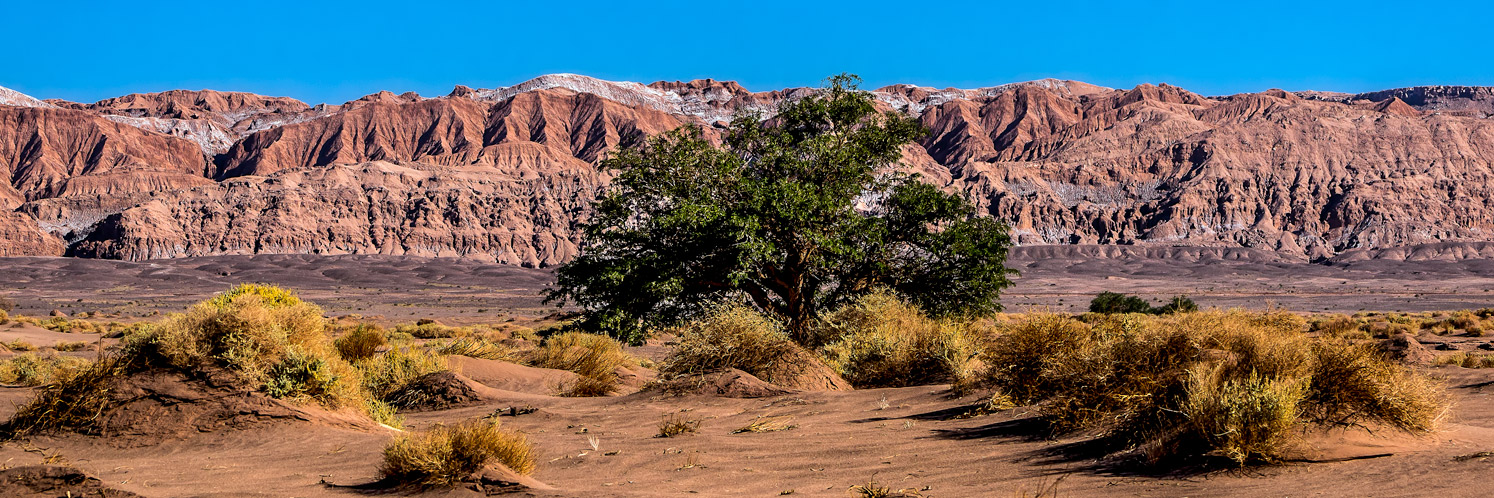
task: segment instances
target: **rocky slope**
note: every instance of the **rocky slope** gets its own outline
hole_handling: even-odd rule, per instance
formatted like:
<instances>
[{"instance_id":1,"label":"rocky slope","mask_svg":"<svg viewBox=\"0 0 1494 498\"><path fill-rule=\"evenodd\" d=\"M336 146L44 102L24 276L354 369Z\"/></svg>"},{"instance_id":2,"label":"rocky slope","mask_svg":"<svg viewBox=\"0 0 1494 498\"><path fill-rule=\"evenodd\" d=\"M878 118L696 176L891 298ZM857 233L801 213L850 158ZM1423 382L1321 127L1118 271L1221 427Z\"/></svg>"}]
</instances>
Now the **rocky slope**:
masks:
<instances>
[{"instance_id":1,"label":"rocky slope","mask_svg":"<svg viewBox=\"0 0 1494 498\"><path fill-rule=\"evenodd\" d=\"M0 88L0 166L12 181L0 184L0 202L10 214L0 221L0 254L56 254L127 259L257 253L390 254L453 256L534 266L554 265L572 256L587 202L608 180L594 164L616 147L692 122L713 130L741 112L770 114L780 102L810 93L806 88L754 93L733 82L705 80L643 84L610 82L574 75L548 75L510 87L483 90L459 86L444 97L381 92L338 106L308 106L292 99L213 91L136 94L89 104L42 100ZM1298 260L1353 255L1482 257L1478 243L1494 241L1494 91L1486 87L1419 87L1361 94L1278 91L1207 98L1169 85L1111 89L1072 81L1044 80L970 90L893 85L874 91L884 108L916 115L932 133L905 151L903 167L949 188L968 191L988 213L1008 221L1021 244L1173 245L1253 248Z\"/></svg>"}]
</instances>

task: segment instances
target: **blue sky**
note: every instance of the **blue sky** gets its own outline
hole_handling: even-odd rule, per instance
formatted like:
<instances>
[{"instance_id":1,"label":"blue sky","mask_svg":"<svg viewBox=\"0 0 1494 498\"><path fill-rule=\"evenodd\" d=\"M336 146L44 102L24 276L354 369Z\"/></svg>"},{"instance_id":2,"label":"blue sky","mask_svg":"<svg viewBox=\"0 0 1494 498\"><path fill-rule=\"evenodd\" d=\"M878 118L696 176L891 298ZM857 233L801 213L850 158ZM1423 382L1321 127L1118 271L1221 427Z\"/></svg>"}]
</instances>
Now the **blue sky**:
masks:
<instances>
[{"instance_id":1,"label":"blue sky","mask_svg":"<svg viewBox=\"0 0 1494 498\"><path fill-rule=\"evenodd\" d=\"M457 83L481 88L509 85L546 73L571 72L607 79L645 82L709 77L738 81L754 91L815 84L832 73L856 72L872 87L901 82L940 87L975 87L1048 77L1075 79L1113 87L1166 82L1206 94L1224 94L1273 88L1360 91L1425 84L1494 85L1494 37L1487 36L1491 6L1477 2L1445 1L1425 6L1417 2L1044 2L872 1L857 3L692 1L688 2L423 2L406 4L374 1L208 2L7 2L0 28L7 58L0 66L0 84L37 97L90 101L133 92L207 88L296 97L311 103L340 103L381 89L441 96Z\"/></svg>"}]
</instances>

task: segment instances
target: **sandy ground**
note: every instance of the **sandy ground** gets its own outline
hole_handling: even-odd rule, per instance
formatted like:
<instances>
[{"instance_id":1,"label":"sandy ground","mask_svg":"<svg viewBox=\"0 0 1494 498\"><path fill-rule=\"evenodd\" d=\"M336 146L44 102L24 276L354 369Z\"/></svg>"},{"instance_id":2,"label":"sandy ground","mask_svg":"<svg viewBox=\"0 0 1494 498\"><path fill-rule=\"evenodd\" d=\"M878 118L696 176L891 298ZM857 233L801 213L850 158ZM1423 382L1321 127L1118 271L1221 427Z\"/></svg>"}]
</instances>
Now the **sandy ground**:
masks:
<instances>
[{"instance_id":1,"label":"sandy ground","mask_svg":"<svg viewBox=\"0 0 1494 498\"><path fill-rule=\"evenodd\" d=\"M1486 496L1487 477L1494 468L1494 458L1458 458L1494 449L1494 404L1486 391L1494 379L1494 370L1434 369L1448 380L1459 403L1443 430L1423 438L1381 434L1337 433L1313 438L1321 452L1308 456L1317 460L1277 466L1168 475L1145 475L1107 467L1072 450L1076 441L1031 438L1027 421L1032 414L1022 409L968 419L949 419L975 400L949 398L943 386L791 394L755 400L697 396L669 397L647 393L605 398L567 398L514 394L481 406L407 415L413 428L483 416L515 405L539 408L535 413L503 418L504 426L528 433L541 452L535 478L558 489L529 493L538 496L781 496L847 496L848 487L871 480L940 497L1017 496L1057 483L1060 496ZM84 437L46 438L0 446L0 460L11 466L45 462L76 466L116 488L151 496L355 496L376 479L380 450L391 435L299 423L269 426L262 429L201 434L142 447L121 448L106 439ZM698 432L669 438L656 437L658 422L671 413L701 421ZM735 430L763 416L789 416L796 427L782 432L731 434ZM0 400L22 400L23 389L0 390ZM439 494L474 497L473 491L457 490Z\"/></svg>"},{"instance_id":2,"label":"sandy ground","mask_svg":"<svg viewBox=\"0 0 1494 498\"><path fill-rule=\"evenodd\" d=\"M238 283L269 283L292 288L333 315L357 314L375 321L394 323L414 321L418 318L435 317L457 324L498 322L513 317L542 317L558 310L541 303L541 292L553 279L550 271L453 259L357 256L260 255L193 258L134 263L117 261L68 258L0 258L0 293L16 302L15 314L45 317L55 310L70 315L85 312L119 315L123 322L183 310L190 305Z\"/></svg>"},{"instance_id":3,"label":"sandy ground","mask_svg":"<svg viewBox=\"0 0 1494 498\"><path fill-rule=\"evenodd\" d=\"M801 393L754 399L639 394L602 398L556 398L538 384L524 391L511 377L485 379L504 394L481 406L406 415L412 428L478 417L516 406L538 408L535 413L503 418L505 426L530 434L542 456L534 477L559 489L527 493L534 496L848 496L848 487L872 480L938 497L1017 496L1057 483L1059 496L1487 496L1494 457L1458 458L1494 450L1494 369L1431 368L1429 372L1445 378L1457 403L1441 431L1419 439L1386 432L1313 435L1319 451L1306 457L1321 461L1186 474L1147 475L1110 467L1073 450L1077 441L1032 438L1025 409L966 419L950 418L979 402L976 398L950 398L944 386ZM181 309L237 282L266 282L293 287L333 315L358 314L394 322L432 316L453 323L493 322L515 317L538 320L555 310L540 303L538 295L552 277L548 271L443 259L358 256L255 256L199 258L138 263L51 258L0 258L0 292L17 302L21 314L100 312L138 320ZM1364 262L1330 265L1235 258L1090 258L1017 251L1010 264L1023 273L1002 298L1009 310L1080 310L1100 290L1136 293L1155 300L1186 293L1205 306L1260 308L1273 306L1300 311L1417 310L1494 307L1494 262ZM9 467L46 462L77 466L113 487L150 496L356 496L374 492L361 487L376 480L381 449L391 434L284 422L254 430L204 433L144 446L123 447L115 441L86 437L43 438L0 446L0 462ZM29 326L0 326L0 341L23 339L41 346L93 336L52 332ZM658 423L670 414L700 421L698 432L671 438L656 438ZM779 432L732 434L755 418L788 416L795 428ZM0 417L31 395L27 388L0 388ZM1488 338L1427 337L1472 352ZM658 356L663 348L638 349L640 355ZM472 491L454 490L443 494L472 497Z\"/></svg>"},{"instance_id":4,"label":"sandy ground","mask_svg":"<svg viewBox=\"0 0 1494 498\"><path fill-rule=\"evenodd\" d=\"M0 293L17 302L17 313L43 317L55 310L71 315L86 311L118 315L125 321L174 312L237 283L256 282L290 286L334 315L354 314L393 324L430 316L459 324L542 318L558 310L542 303L542 292L554 280L551 271L452 259L379 256L260 255L189 258L135 263L64 258L0 258ZM1014 251L1007 265L1021 272L1001 299L1009 311L1082 311L1094 294L1106 290L1140 295L1158 304L1174 295L1186 294L1205 307L1282 308L1300 312L1419 311L1494 307L1494 260L1404 262L1375 260L1330 265L1268 259L1256 253L1230 257L1093 257L1075 248L1061 251L1020 248Z\"/></svg>"}]
</instances>

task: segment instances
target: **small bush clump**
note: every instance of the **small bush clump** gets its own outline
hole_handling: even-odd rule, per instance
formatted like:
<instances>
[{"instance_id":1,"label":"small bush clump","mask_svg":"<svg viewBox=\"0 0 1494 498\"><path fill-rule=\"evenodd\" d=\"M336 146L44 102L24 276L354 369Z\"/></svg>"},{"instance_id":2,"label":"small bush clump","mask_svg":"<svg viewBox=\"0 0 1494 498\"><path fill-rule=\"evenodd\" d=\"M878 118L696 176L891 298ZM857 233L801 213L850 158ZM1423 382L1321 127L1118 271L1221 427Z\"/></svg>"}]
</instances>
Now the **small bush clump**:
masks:
<instances>
[{"instance_id":1,"label":"small bush clump","mask_svg":"<svg viewBox=\"0 0 1494 498\"><path fill-rule=\"evenodd\" d=\"M38 350L37 346L29 342L19 339L17 339L9 342L1 343L7 348L14 351L28 352Z\"/></svg>"},{"instance_id":2,"label":"small bush clump","mask_svg":"<svg viewBox=\"0 0 1494 498\"><path fill-rule=\"evenodd\" d=\"M90 364L88 360L81 358L51 354L47 355L38 355L31 353L25 353L0 361L0 383L24 386L40 386L71 378Z\"/></svg>"},{"instance_id":3,"label":"small bush clump","mask_svg":"<svg viewBox=\"0 0 1494 498\"><path fill-rule=\"evenodd\" d=\"M604 396L615 390L618 382L617 369L631 362L631 358L623 351L621 343L607 336L577 332L568 332L548 337L541 346L532 353L530 362L533 366L571 371L582 377L573 384L565 387L563 394L569 396Z\"/></svg>"},{"instance_id":4,"label":"small bush clump","mask_svg":"<svg viewBox=\"0 0 1494 498\"><path fill-rule=\"evenodd\" d=\"M1372 344L1310 339L1302 333L1303 319L1283 313L1195 312L1158 316L1110 315L1088 324L1062 316L1037 314L1007 327L982 355L989 369L983 381L1017 403L1040 403L1041 414L1055 433L1098 429L1115 448L1133 448L1153 463L1194 455L1215 455L1240 463L1276 460L1290 449L1292 428L1308 426L1361 426L1377 424L1412 432L1429 431L1443 411L1443 395L1431 380L1383 357Z\"/></svg>"},{"instance_id":5,"label":"small bush clump","mask_svg":"<svg viewBox=\"0 0 1494 498\"><path fill-rule=\"evenodd\" d=\"M378 416L361 383L359 371L337 354L327 333L320 308L300 300L287 290L261 285L241 285L192 307L186 314L174 314L156 326L144 327L125 337L119 350L105 355L88 368L53 385L40 388L32 401L21 407L3 429L11 437L39 431L56 430L91 431L99 413L108 408L110 387L117 377L154 369L171 369L193 376L207 375L216 370L232 374L245 388L261 390L273 396L316 402L330 408L354 408Z\"/></svg>"},{"instance_id":6,"label":"small bush clump","mask_svg":"<svg viewBox=\"0 0 1494 498\"><path fill-rule=\"evenodd\" d=\"M659 431L656 437L665 438L672 437L683 434L696 432L701 421L688 419L676 414L667 417L659 423Z\"/></svg>"},{"instance_id":7,"label":"small bush clump","mask_svg":"<svg viewBox=\"0 0 1494 498\"><path fill-rule=\"evenodd\" d=\"M490 463L497 462L522 475L533 473L536 458L532 446L522 434L501 429L496 418L485 420L477 420L454 425L439 425L427 431L399 436L385 448L383 465L379 471L393 481L423 485L451 485L481 470Z\"/></svg>"},{"instance_id":8,"label":"small bush clump","mask_svg":"<svg viewBox=\"0 0 1494 498\"><path fill-rule=\"evenodd\" d=\"M770 375L781 370L777 366L780 361L784 361L797 346L790 340L781 323L745 305L734 305L717 309L702 319L679 328L677 344L663 363L661 372L673 375L694 375L732 368L738 369L773 383Z\"/></svg>"},{"instance_id":9,"label":"small bush clump","mask_svg":"<svg viewBox=\"0 0 1494 498\"><path fill-rule=\"evenodd\" d=\"M81 341L61 341L53 345L53 349L62 352L69 352L82 350L89 346L89 343Z\"/></svg>"},{"instance_id":10,"label":"small bush clump","mask_svg":"<svg viewBox=\"0 0 1494 498\"><path fill-rule=\"evenodd\" d=\"M501 344L476 336L468 336L437 348L437 352L444 355L456 355L483 359L509 361L514 361L518 356L514 350Z\"/></svg>"},{"instance_id":11,"label":"small bush clump","mask_svg":"<svg viewBox=\"0 0 1494 498\"><path fill-rule=\"evenodd\" d=\"M1168 303L1161 307L1151 311L1156 314L1182 313L1199 311L1199 308L1195 302L1186 296L1180 295L1173 297Z\"/></svg>"},{"instance_id":12,"label":"small bush clump","mask_svg":"<svg viewBox=\"0 0 1494 498\"><path fill-rule=\"evenodd\" d=\"M1462 352L1438 357L1434 361L1434 365L1441 366L1456 366L1464 368L1494 368L1494 354L1477 354Z\"/></svg>"},{"instance_id":13,"label":"small bush clump","mask_svg":"<svg viewBox=\"0 0 1494 498\"><path fill-rule=\"evenodd\" d=\"M969 323L950 320L933 320L915 306L902 301L892 294L879 292L867 295L827 315L820 336L825 343L821 351L828 364L856 388L897 387L961 381L967 375L966 366L977 354L980 341Z\"/></svg>"},{"instance_id":14,"label":"small bush clump","mask_svg":"<svg viewBox=\"0 0 1494 498\"><path fill-rule=\"evenodd\" d=\"M1093 313L1115 314L1120 313L1151 313L1152 307L1150 303L1140 297L1105 291L1093 298L1089 306L1089 311Z\"/></svg>"},{"instance_id":15,"label":"small bush clump","mask_svg":"<svg viewBox=\"0 0 1494 498\"><path fill-rule=\"evenodd\" d=\"M418 378L431 373L443 372L449 369L447 361L444 357L420 348L396 348L356 363L356 367L361 373L362 384L372 398L381 400Z\"/></svg>"},{"instance_id":16,"label":"small bush clump","mask_svg":"<svg viewBox=\"0 0 1494 498\"><path fill-rule=\"evenodd\" d=\"M428 320L423 320L415 324L408 324L400 325L395 328L395 332L406 333L416 338L425 339L464 337L474 333L471 328L449 326Z\"/></svg>"},{"instance_id":17,"label":"small bush clump","mask_svg":"<svg viewBox=\"0 0 1494 498\"><path fill-rule=\"evenodd\" d=\"M378 353L379 349L388 344L385 331L376 325L360 324L340 337L333 343L342 358L350 362L357 362L371 357Z\"/></svg>"},{"instance_id":18,"label":"small bush clump","mask_svg":"<svg viewBox=\"0 0 1494 498\"><path fill-rule=\"evenodd\" d=\"M1147 301L1139 297L1106 291L1102 292L1092 299L1089 308L1090 313L1111 314L1136 313L1145 314L1164 314L1193 312L1199 309L1196 303L1185 295L1176 295L1161 307L1154 307Z\"/></svg>"}]
</instances>

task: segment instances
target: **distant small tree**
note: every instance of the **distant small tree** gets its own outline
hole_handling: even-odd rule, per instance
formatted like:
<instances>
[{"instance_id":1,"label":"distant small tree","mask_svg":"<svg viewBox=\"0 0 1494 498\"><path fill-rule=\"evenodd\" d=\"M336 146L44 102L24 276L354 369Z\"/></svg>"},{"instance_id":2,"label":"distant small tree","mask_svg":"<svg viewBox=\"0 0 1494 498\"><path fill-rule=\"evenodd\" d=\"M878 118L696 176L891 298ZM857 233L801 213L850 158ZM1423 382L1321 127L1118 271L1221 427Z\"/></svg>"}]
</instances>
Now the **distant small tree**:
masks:
<instances>
[{"instance_id":1,"label":"distant small tree","mask_svg":"<svg viewBox=\"0 0 1494 498\"><path fill-rule=\"evenodd\" d=\"M1189 298L1183 295L1178 295L1173 297L1169 303L1152 311L1157 314L1181 313L1188 312L1193 312L1199 309L1195 302Z\"/></svg>"},{"instance_id":2,"label":"distant small tree","mask_svg":"<svg viewBox=\"0 0 1494 498\"><path fill-rule=\"evenodd\" d=\"M1152 307L1150 303L1139 297L1106 291L1098 294L1091 302L1089 308L1089 312L1110 314L1115 313L1152 313Z\"/></svg>"},{"instance_id":3,"label":"distant small tree","mask_svg":"<svg viewBox=\"0 0 1494 498\"><path fill-rule=\"evenodd\" d=\"M724 300L742 300L786 322L790 336L802 344L811 340L810 326L820 313L878 289L889 289L934 315L980 314L999 310L998 293L1010 284L1004 262L1010 241L1004 224L980 215L965 197L945 192L911 175L881 173L881 168L898 162L903 147L927 133L917 121L893 112L877 112L873 96L858 89L856 76L832 77L828 88L782 105L771 119L748 115L733 120L718 146L697 126L685 126L615 153L600 165L618 174L595 204L595 214L584 226L581 256L557 269L557 285L548 292L547 301L578 304L585 310L579 325L639 344L649 328L673 325L694 317Z\"/></svg>"}]
</instances>

